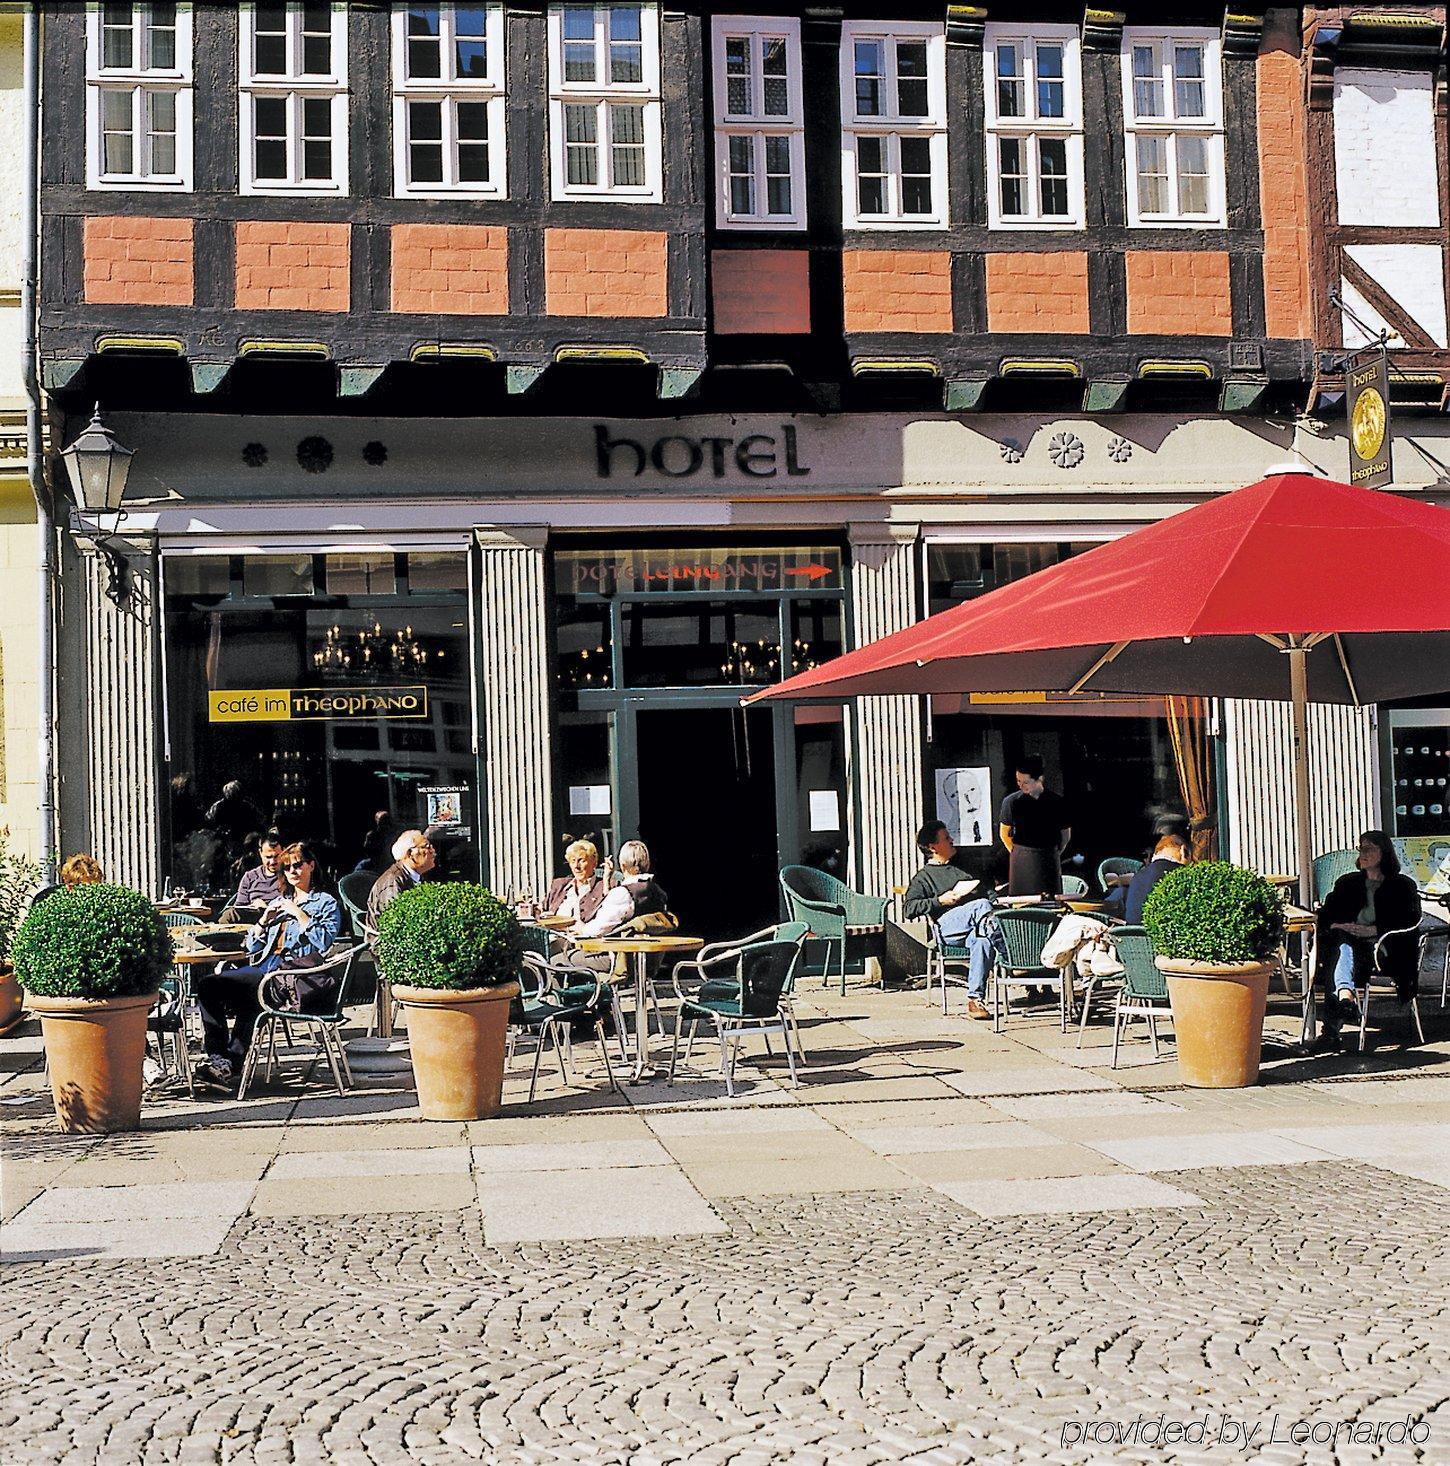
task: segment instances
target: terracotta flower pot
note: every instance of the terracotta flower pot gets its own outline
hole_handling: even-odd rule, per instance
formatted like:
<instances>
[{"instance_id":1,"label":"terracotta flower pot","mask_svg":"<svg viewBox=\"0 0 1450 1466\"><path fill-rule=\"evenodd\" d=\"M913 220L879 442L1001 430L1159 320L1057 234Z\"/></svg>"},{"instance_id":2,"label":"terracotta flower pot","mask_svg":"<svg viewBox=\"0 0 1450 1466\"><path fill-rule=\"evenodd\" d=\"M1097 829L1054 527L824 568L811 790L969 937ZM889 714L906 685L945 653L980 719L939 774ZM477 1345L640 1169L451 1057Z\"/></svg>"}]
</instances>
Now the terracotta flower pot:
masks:
<instances>
[{"instance_id":1,"label":"terracotta flower pot","mask_svg":"<svg viewBox=\"0 0 1450 1466\"><path fill-rule=\"evenodd\" d=\"M434 990L394 984L393 995L407 1011L407 1027L422 1118L440 1120L488 1119L500 1110L509 1006L520 988L511 982L473 990Z\"/></svg>"},{"instance_id":2,"label":"terracotta flower pot","mask_svg":"<svg viewBox=\"0 0 1450 1466\"><path fill-rule=\"evenodd\" d=\"M22 990L13 970L7 967L0 970L0 1034L5 1033L16 1023L21 1014L23 1003Z\"/></svg>"},{"instance_id":3,"label":"terracotta flower pot","mask_svg":"<svg viewBox=\"0 0 1450 1466\"><path fill-rule=\"evenodd\" d=\"M1161 957L1155 963L1167 977L1180 1069L1184 1082L1191 1087L1214 1088L1247 1087L1258 1081L1268 985L1276 964L1272 962L1241 964L1217 964Z\"/></svg>"},{"instance_id":4,"label":"terracotta flower pot","mask_svg":"<svg viewBox=\"0 0 1450 1466\"><path fill-rule=\"evenodd\" d=\"M155 993L107 999L28 996L29 1007L40 1017L55 1109L61 1128L70 1133L106 1133L135 1129L139 1127L147 1015L159 996Z\"/></svg>"}]
</instances>

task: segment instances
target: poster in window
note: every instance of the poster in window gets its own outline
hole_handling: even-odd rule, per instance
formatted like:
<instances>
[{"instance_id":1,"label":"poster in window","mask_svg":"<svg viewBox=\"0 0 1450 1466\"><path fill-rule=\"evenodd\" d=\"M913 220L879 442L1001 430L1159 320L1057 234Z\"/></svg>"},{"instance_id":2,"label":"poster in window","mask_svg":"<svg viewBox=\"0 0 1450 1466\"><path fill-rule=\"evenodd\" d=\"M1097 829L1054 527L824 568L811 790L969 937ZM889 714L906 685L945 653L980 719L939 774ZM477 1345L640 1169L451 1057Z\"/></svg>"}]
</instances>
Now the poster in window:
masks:
<instances>
[{"instance_id":1,"label":"poster in window","mask_svg":"<svg viewBox=\"0 0 1450 1466\"><path fill-rule=\"evenodd\" d=\"M936 813L946 826L953 843L961 847L986 847L992 844L991 771L988 767L942 768L936 771Z\"/></svg>"},{"instance_id":2,"label":"poster in window","mask_svg":"<svg viewBox=\"0 0 1450 1466\"><path fill-rule=\"evenodd\" d=\"M425 801L425 823L427 827L440 830L457 831L464 825L464 801L467 791L466 786L436 786L423 788L418 791Z\"/></svg>"}]
</instances>

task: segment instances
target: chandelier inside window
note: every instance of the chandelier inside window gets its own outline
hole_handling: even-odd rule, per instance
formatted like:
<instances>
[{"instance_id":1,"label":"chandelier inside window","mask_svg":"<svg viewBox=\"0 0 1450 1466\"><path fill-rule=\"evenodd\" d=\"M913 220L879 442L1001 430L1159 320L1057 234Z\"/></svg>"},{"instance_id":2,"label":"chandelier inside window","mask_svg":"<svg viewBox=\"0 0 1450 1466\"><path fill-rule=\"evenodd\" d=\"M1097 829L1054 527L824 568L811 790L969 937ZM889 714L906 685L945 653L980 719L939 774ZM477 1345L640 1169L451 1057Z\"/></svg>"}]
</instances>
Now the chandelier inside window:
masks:
<instances>
[{"instance_id":1,"label":"chandelier inside window","mask_svg":"<svg viewBox=\"0 0 1450 1466\"><path fill-rule=\"evenodd\" d=\"M760 684L777 679L782 662L780 645L762 639L752 643L735 640L729 643L729 655L720 665L721 678L728 683L742 685ZM789 651L789 675L816 668L817 663L811 655L811 643L796 638L791 644Z\"/></svg>"},{"instance_id":2,"label":"chandelier inside window","mask_svg":"<svg viewBox=\"0 0 1450 1466\"><path fill-rule=\"evenodd\" d=\"M427 670L430 660L437 662L445 656L442 648L430 652L415 635L411 624L389 630L375 620L372 626L349 632L336 623L326 629L321 647L314 652L312 660L316 669L329 674L353 674L384 673L401 676L419 674Z\"/></svg>"}]
</instances>

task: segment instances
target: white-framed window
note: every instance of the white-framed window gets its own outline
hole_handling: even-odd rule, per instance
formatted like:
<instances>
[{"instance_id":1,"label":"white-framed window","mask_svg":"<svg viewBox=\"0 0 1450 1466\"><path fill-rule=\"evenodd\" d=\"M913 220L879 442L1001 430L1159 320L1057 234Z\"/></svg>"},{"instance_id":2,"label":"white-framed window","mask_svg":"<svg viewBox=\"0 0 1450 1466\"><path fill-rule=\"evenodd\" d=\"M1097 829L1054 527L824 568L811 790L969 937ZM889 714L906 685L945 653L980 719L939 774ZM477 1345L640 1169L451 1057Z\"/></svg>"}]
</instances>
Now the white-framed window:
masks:
<instances>
[{"instance_id":1,"label":"white-framed window","mask_svg":"<svg viewBox=\"0 0 1450 1466\"><path fill-rule=\"evenodd\" d=\"M851 21L843 24L840 65L843 126L843 211L847 227L940 228L948 222L946 159L947 155L944 27L940 24Z\"/></svg>"},{"instance_id":2,"label":"white-framed window","mask_svg":"<svg viewBox=\"0 0 1450 1466\"><path fill-rule=\"evenodd\" d=\"M348 190L346 6L329 0L249 0L240 7L239 69L241 193L246 194L344 194Z\"/></svg>"},{"instance_id":3,"label":"white-framed window","mask_svg":"<svg viewBox=\"0 0 1450 1466\"><path fill-rule=\"evenodd\" d=\"M125 189L137 191L183 191L192 188L192 13L190 4L107 0L89 7L87 17L87 186L92 189Z\"/></svg>"},{"instance_id":4,"label":"white-framed window","mask_svg":"<svg viewBox=\"0 0 1450 1466\"><path fill-rule=\"evenodd\" d=\"M715 16L712 20L712 58L715 117L716 215L719 227L801 231L806 225L804 142L799 19L790 17Z\"/></svg>"},{"instance_id":5,"label":"white-framed window","mask_svg":"<svg viewBox=\"0 0 1450 1466\"><path fill-rule=\"evenodd\" d=\"M1029 29L989 23L985 32L986 86L986 140L989 226L995 228L1080 228L1084 226L1083 118L1079 37L1075 26L1035 25Z\"/></svg>"},{"instance_id":6,"label":"white-framed window","mask_svg":"<svg viewBox=\"0 0 1450 1466\"><path fill-rule=\"evenodd\" d=\"M548 11L551 185L553 199L609 198L621 201L658 202L663 198L658 11L654 3L552 4Z\"/></svg>"},{"instance_id":7,"label":"white-framed window","mask_svg":"<svg viewBox=\"0 0 1450 1466\"><path fill-rule=\"evenodd\" d=\"M395 190L398 196L494 198L506 196L505 41L502 3L407 4L393 11L393 127Z\"/></svg>"},{"instance_id":8,"label":"white-framed window","mask_svg":"<svg viewBox=\"0 0 1450 1466\"><path fill-rule=\"evenodd\" d=\"M1204 28L1186 28L1170 31L1128 26L1123 32L1122 55L1128 219L1132 226L1220 227L1225 225L1225 153L1220 40L1216 31Z\"/></svg>"}]
</instances>

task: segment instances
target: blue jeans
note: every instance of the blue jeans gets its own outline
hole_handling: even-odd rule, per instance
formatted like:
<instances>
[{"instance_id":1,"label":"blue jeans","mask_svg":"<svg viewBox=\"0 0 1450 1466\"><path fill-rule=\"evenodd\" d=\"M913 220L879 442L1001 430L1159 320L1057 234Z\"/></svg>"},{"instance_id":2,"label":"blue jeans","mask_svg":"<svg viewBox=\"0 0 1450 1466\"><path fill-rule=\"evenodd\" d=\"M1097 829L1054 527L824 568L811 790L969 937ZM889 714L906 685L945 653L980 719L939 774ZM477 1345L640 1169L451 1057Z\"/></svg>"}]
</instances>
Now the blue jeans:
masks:
<instances>
[{"instance_id":1,"label":"blue jeans","mask_svg":"<svg viewBox=\"0 0 1450 1466\"><path fill-rule=\"evenodd\" d=\"M989 899L977 898L949 908L937 922L942 938L954 948L964 950L968 956L968 997L981 1000L985 997L987 976L994 951L1005 958L1007 954L995 920L984 921L994 909Z\"/></svg>"}]
</instances>

